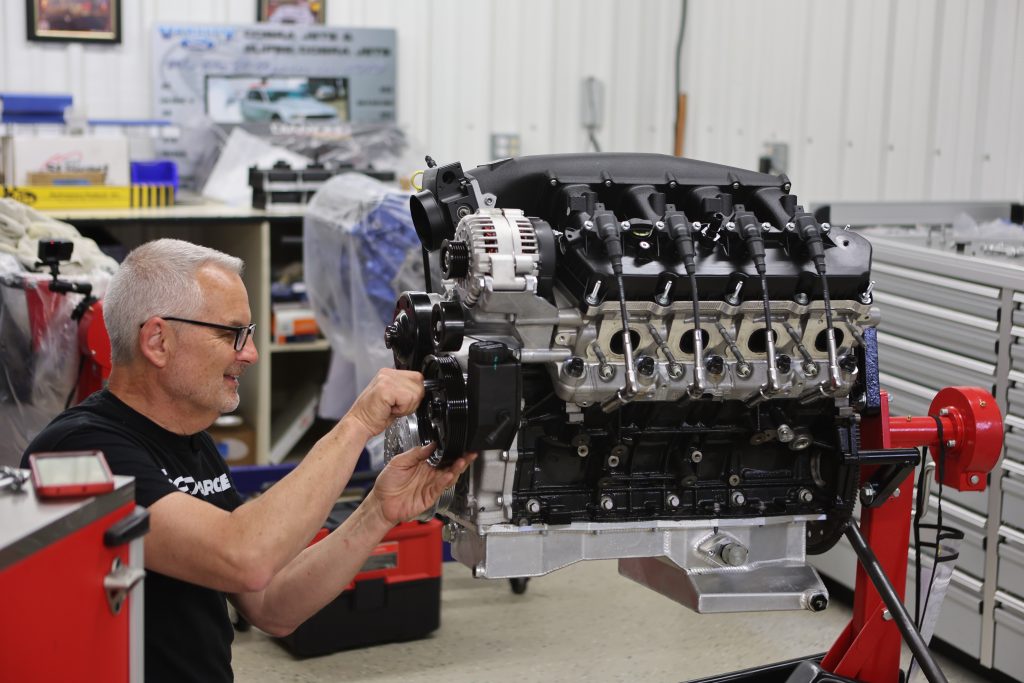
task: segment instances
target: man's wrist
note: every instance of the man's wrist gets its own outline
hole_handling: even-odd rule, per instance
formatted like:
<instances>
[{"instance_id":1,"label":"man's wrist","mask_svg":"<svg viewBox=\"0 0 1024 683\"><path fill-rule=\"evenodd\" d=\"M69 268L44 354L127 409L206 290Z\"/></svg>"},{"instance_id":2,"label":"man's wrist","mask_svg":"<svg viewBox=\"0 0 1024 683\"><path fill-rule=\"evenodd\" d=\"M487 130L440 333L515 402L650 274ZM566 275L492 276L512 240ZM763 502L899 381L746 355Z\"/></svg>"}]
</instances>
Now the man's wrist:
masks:
<instances>
[{"instance_id":1,"label":"man's wrist","mask_svg":"<svg viewBox=\"0 0 1024 683\"><path fill-rule=\"evenodd\" d=\"M343 435L349 439L358 439L364 444L377 434L360 419L350 414L346 414L339 422L339 427L341 432L349 432Z\"/></svg>"},{"instance_id":2,"label":"man's wrist","mask_svg":"<svg viewBox=\"0 0 1024 683\"><path fill-rule=\"evenodd\" d=\"M399 522L389 520L385 514L380 500L371 489L360 505L364 510L368 517L366 521L374 527L389 530L395 526Z\"/></svg>"}]
</instances>

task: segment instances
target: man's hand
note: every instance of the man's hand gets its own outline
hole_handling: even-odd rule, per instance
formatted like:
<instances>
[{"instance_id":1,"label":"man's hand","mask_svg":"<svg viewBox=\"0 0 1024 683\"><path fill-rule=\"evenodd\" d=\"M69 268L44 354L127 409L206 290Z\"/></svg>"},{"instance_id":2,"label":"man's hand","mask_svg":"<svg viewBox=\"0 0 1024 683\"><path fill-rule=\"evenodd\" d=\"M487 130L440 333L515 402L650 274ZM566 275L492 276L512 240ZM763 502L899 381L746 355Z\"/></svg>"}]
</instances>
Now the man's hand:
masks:
<instances>
[{"instance_id":1,"label":"man's hand","mask_svg":"<svg viewBox=\"0 0 1024 683\"><path fill-rule=\"evenodd\" d=\"M465 455L457 460L448 469L437 469L426 462L436 446L431 444L424 447L414 448L394 457L378 476L370 494L377 504L384 519L393 525L414 518L429 508L438 499L445 489L452 485L476 457L475 453Z\"/></svg>"},{"instance_id":2,"label":"man's hand","mask_svg":"<svg viewBox=\"0 0 1024 683\"><path fill-rule=\"evenodd\" d=\"M410 414L418 407L424 395L423 376L418 372L388 369L381 369L359 396L346 415L347 418L353 418L369 431L371 436L382 433L394 418Z\"/></svg>"}]
</instances>

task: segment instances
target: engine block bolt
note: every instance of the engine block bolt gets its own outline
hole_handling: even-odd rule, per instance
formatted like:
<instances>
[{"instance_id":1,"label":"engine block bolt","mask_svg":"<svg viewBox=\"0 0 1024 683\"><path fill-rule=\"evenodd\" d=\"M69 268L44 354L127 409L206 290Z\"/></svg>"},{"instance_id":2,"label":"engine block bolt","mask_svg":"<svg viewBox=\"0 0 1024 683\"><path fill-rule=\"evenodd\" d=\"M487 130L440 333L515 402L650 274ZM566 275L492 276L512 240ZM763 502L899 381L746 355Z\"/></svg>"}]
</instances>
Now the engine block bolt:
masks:
<instances>
[{"instance_id":1,"label":"engine block bolt","mask_svg":"<svg viewBox=\"0 0 1024 683\"><path fill-rule=\"evenodd\" d=\"M780 443L790 443L795 437L795 432L788 424L779 424L776 430L776 437Z\"/></svg>"},{"instance_id":2,"label":"engine block bolt","mask_svg":"<svg viewBox=\"0 0 1024 683\"><path fill-rule=\"evenodd\" d=\"M800 502L805 503L809 503L813 502L814 498L813 492L806 488L801 488L797 493L797 497Z\"/></svg>"},{"instance_id":3,"label":"engine block bolt","mask_svg":"<svg viewBox=\"0 0 1024 683\"><path fill-rule=\"evenodd\" d=\"M737 543L728 543L721 548L720 555L721 559L726 565L733 566L741 566L746 563L748 556L748 550L743 546Z\"/></svg>"},{"instance_id":4,"label":"engine block bolt","mask_svg":"<svg viewBox=\"0 0 1024 683\"><path fill-rule=\"evenodd\" d=\"M699 450L693 450L690 454L690 458L691 462L696 463L700 463L703 458L703 453Z\"/></svg>"},{"instance_id":5,"label":"engine block bolt","mask_svg":"<svg viewBox=\"0 0 1024 683\"><path fill-rule=\"evenodd\" d=\"M730 486L738 486L741 482L741 477L737 474L733 474L728 477L728 482Z\"/></svg>"},{"instance_id":6,"label":"engine block bolt","mask_svg":"<svg viewBox=\"0 0 1024 683\"><path fill-rule=\"evenodd\" d=\"M584 222L584 228L589 230L593 228L594 226L593 222L588 220Z\"/></svg>"},{"instance_id":7,"label":"engine block bolt","mask_svg":"<svg viewBox=\"0 0 1024 683\"><path fill-rule=\"evenodd\" d=\"M801 305L806 305L809 303L809 299L808 295L802 292L799 292L794 295L793 299L796 304Z\"/></svg>"},{"instance_id":8,"label":"engine block bolt","mask_svg":"<svg viewBox=\"0 0 1024 683\"><path fill-rule=\"evenodd\" d=\"M734 182L731 187L735 190L739 190L740 188L740 183L737 181L738 182Z\"/></svg>"},{"instance_id":9,"label":"engine block bolt","mask_svg":"<svg viewBox=\"0 0 1024 683\"><path fill-rule=\"evenodd\" d=\"M630 229L630 225L629 221L622 221L620 224L621 228L625 230L629 230Z\"/></svg>"},{"instance_id":10,"label":"engine block bolt","mask_svg":"<svg viewBox=\"0 0 1024 683\"><path fill-rule=\"evenodd\" d=\"M786 230L791 231L795 230L795 224L792 222L787 222L785 225Z\"/></svg>"},{"instance_id":11,"label":"engine block bolt","mask_svg":"<svg viewBox=\"0 0 1024 683\"><path fill-rule=\"evenodd\" d=\"M549 182L549 184L553 187L554 187L558 185L558 180L555 178L551 178Z\"/></svg>"},{"instance_id":12,"label":"engine block bolt","mask_svg":"<svg viewBox=\"0 0 1024 683\"><path fill-rule=\"evenodd\" d=\"M589 452L589 446L585 445L586 444L582 444L578 446L576 450L577 454L580 458L584 458L588 456Z\"/></svg>"},{"instance_id":13,"label":"engine block bolt","mask_svg":"<svg viewBox=\"0 0 1024 683\"><path fill-rule=\"evenodd\" d=\"M957 443L958 442L954 439L949 439L945 441L945 446L949 448L953 448L956 447Z\"/></svg>"},{"instance_id":14,"label":"engine block bolt","mask_svg":"<svg viewBox=\"0 0 1024 683\"><path fill-rule=\"evenodd\" d=\"M541 508L540 500L535 499L529 499L526 505L526 510L532 514L536 514L540 512Z\"/></svg>"},{"instance_id":15,"label":"engine block bolt","mask_svg":"<svg viewBox=\"0 0 1024 683\"><path fill-rule=\"evenodd\" d=\"M805 375L809 377L815 377L818 373L818 368L817 364L812 361L807 361L802 364L802 368Z\"/></svg>"},{"instance_id":16,"label":"engine block bolt","mask_svg":"<svg viewBox=\"0 0 1024 683\"><path fill-rule=\"evenodd\" d=\"M612 454L607 457L606 461L608 466L612 468L617 467L620 463L620 456Z\"/></svg>"},{"instance_id":17,"label":"engine block bolt","mask_svg":"<svg viewBox=\"0 0 1024 683\"><path fill-rule=\"evenodd\" d=\"M667 504L672 508L677 508L680 504L680 499L678 495L674 494L669 494L666 499Z\"/></svg>"},{"instance_id":18,"label":"engine block bolt","mask_svg":"<svg viewBox=\"0 0 1024 683\"><path fill-rule=\"evenodd\" d=\"M653 357L644 355L637 359L636 365L638 372L643 375L649 377L653 376L656 369L656 362Z\"/></svg>"},{"instance_id":19,"label":"engine block bolt","mask_svg":"<svg viewBox=\"0 0 1024 683\"><path fill-rule=\"evenodd\" d=\"M730 501L733 506L741 506L745 504L746 500L745 495L740 491L735 491L731 494Z\"/></svg>"},{"instance_id":20,"label":"engine block bolt","mask_svg":"<svg viewBox=\"0 0 1024 683\"><path fill-rule=\"evenodd\" d=\"M761 225L762 229L765 233L770 231L772 227L771 223L767 222L763 222Z\"/></svg>"},{"instance_id":21,"label":"engine block bolt","mask_svg":"<svg viewBox=\"0 0 1024 683\"><path fill-rule=\"evenodd\" d=\"M752 374L753 370L751 365L747 362L743 362L736 366L736 375L743 379L749 378Z\"/></svg>"},{"instance_id":22,"label":"engine block bolt","mask_svg":"<svg viewBox=\"0 0 1024 683\"><path fill-rule=\"evenodd\" d=\"M677 363L670 363L668 367L668 373L670 378L676 380L680 379L684 376L685 372L685 367Z\"/></svg>"},{"instance_id":23,"label":"engine block bolt","mask_svg":"<svg viewBox=\"0 0 1024 683\"><path fill-rule=\"evenodd\" d=\"M607 495L603 495L600 500L600 507L606 511L610 511L615 508L615 504L613 499Z\"/></svg>"},{"instance_id":24,"label":"engine block bolt","mask_svg":"<svg viewBox=\"0 0 1024 683\"><path fill-rule=\"evenodd\" d=\"M831 229L831 225L828 223L822 223L821 225L821 229L822 233L828 233Z\"/></svg>"},{"instance_id":25,"label":"engine block bolt","mask_svg":"<svg viewBox=\"0 0 1024 683\"><path fill-rule=\"evenodd\" d=\"M655 226L655 228L659 230L663 230L665 227L665 225L663 221L656 221Z\"/></svg>"},{"instance_id":26,"label":"engine block bolt","mask_svg":"<svg viewBox=\"0 0 1024 683\"><path fill-rule=\"evenodd\" d=\"M607 363L605 363L600 365L599 370L599 376L602 380L607 382L614 378L616 372L615 367Z\"/></svg>"},{"instance_id":27,"label":"engine block bolt","mask_svg":"<svg viewBox=\"0 0 1024 683\"><path fill-rule=\"evenodd\" d=\"M734 222L730 221L725 224L726 231L727 230L733 233L736 229L736 226Z\"/></svg>"},{"instance_id":28,"label":"engine block bolt","mask_svg":"<svg viewBox=\"0 0 1024 683\"><path fill-rule=\"evenodd\" d=\"M579 378L583 376L586 368L586 363L584 359L578 356L573 356L564 362L563 367L567 375L574 378Z\"/></svg>"}]
</instances>

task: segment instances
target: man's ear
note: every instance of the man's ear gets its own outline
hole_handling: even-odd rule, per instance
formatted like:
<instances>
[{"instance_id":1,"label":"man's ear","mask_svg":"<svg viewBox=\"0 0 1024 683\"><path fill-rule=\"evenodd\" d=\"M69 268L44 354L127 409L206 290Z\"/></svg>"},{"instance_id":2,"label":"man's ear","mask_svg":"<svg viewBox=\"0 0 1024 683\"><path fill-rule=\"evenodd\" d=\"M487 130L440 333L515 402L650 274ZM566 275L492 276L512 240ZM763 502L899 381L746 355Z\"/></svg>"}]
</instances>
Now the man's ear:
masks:
<instances>
[{"instance_id":1,"label":"man's ear","mask_svg":"<svg viewBox=\"0 0 1024 683\"><path fill-rule=\"evenodd\" d=\"M168 362L170 352L173 346L173 341L170 337L171 329L164 320L157 317L151 317L142 327L139 332L139 346L142 357L158 368L164 368Z\"/></svg>"}]
</instances>

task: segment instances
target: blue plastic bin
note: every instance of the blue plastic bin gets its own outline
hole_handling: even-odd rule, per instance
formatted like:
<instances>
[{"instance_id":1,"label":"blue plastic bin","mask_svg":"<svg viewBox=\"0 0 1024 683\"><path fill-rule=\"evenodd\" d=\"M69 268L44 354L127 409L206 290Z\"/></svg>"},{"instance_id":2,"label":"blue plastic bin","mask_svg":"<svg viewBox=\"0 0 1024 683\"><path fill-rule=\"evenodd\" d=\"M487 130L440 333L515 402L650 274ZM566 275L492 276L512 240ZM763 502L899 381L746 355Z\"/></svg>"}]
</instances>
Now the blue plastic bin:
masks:
<instances>
[{"instance_id":1,"label":"blue plastic bin","mask_svg":"<svg viewBox=\"0 0 1024 683\"><path fill-rule=\"evenodd\" d=\"M170 160L155 160L151 161L134 161L130 162L131 185L169 185L173 186L175 194L177 194L179 183L177 164Z\"/></svg>"}]
</instances>

